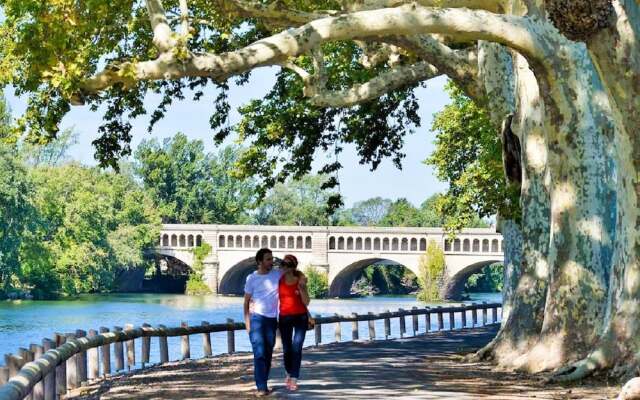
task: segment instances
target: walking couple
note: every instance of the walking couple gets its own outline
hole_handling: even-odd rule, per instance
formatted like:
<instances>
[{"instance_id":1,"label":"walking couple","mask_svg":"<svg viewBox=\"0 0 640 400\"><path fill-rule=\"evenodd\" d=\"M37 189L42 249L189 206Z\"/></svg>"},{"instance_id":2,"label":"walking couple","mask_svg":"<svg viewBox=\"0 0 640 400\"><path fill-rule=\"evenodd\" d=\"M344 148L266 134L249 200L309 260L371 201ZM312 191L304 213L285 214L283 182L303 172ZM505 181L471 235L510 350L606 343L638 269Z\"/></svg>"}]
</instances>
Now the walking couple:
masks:
<instances>
[{"instance_id":1,"label":"walking couple","mask_svg":"<svg viewBox=\"0 0 640 400\"><path fill-rule=\"evenodd\" d=\"M303 342L310 322L307 307L310 301L306 286L306 277L297 268L297 258L292 255L287 255L283 258L280 269L273 269L273 256L270 249L264 248L258 251L255 258L259 269L247 277L244 292L244 319L254 354L254 374L258 396L265 396L271 394L267 384L271 365L272 354L275 343L276 330L279 326L281 334L285 369L287 374L285 381L288 390L298 390L297 381L299 377Z\"/></svg>"}]
</instances>

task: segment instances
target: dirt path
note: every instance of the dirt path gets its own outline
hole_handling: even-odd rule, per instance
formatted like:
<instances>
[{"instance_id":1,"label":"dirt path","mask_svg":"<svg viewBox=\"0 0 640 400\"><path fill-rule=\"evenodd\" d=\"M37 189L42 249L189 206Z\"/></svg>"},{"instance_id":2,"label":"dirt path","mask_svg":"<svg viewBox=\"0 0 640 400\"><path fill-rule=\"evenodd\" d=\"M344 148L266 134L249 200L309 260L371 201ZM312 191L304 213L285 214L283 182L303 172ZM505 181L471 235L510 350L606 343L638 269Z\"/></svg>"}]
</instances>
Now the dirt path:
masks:
<instances>
[{"instance_id":1,"label":"dirt path","mask_svg":"<svg viewBox=\"0 0 640 400\"><path fill-rule=\"evenodd\" d=\"M464 363L460 356L480 347L494 337L497 327L473 330L446 332L399 340L331 344L305 350L299 392L288 393L283 385L284 372L280 354L275 354L270 383L275 392L268 398L295 399L365 399L370 400L386 398L405 399L612 399L621 388L617 385L608 386L607 382L595 380L581 386L565 386L544 384L541 380L518 374L493 371L490 365L481 363ZM245 353L202 360L172 363L161 367L156 367L131 375L112 378L99 385L83 388L83 394L69 398L78 399L231 399L252 398L254 389L253 379L252 354Z\"/></svg>"}]
</instances>

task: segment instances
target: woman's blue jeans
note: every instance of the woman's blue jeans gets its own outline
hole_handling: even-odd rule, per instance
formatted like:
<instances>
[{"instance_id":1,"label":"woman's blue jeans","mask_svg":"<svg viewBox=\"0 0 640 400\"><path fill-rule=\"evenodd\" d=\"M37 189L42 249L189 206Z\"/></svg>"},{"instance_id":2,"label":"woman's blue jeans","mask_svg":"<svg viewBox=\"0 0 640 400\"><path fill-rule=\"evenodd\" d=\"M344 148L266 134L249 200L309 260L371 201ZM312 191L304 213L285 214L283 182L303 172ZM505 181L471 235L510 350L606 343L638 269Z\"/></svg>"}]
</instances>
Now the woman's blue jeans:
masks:
<instances>
[{"instance_id":1,"label":"woman's blue jeans","mask_svg":"<svg viewBox=\"0 0 640 400\"><path fill-rule=\"evenodd\" d=\"M267 317L257 314L250 314L250 341L252 345L254 360L254 376L256 384L258 390L268 390L267 383L269 376L271 365L273 349L275 344L276 331L277 327L277 319Z\"/></svg>"},{"instance_id":2,"label":"woman's blue jeans","mask_svg":"<svg viewBox=\"0 0 640 400\"><path fill-rule=\"evenodd\" d=\"M279 326L282 340L284 364L286 372L293 378L299 379L303 345L308 325L308 317L306 313L304 314L285 316L280 316Z\"/></svg>"}]
</instances>

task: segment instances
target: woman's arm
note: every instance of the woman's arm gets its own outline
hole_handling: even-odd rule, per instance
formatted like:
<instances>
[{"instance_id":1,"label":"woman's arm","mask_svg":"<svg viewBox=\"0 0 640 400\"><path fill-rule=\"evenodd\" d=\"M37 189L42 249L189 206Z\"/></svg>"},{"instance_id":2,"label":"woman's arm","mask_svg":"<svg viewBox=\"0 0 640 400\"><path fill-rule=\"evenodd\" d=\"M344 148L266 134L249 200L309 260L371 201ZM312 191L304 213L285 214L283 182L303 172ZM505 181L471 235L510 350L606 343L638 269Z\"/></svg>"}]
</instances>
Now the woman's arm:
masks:
<instances>
[{"instance_id":1,"label":"woman's arm","mask_svg":"<svg viewBox=\"0 0 640 400\"><path fill-rule=\"evenodd\" d=\"M305 275L301 272L300 271L300 275L298 278L298 286L303 304L306 306L308 306L310 302L310 298L308 292L306 284L307 283L307 279Z\"/></svg>"}]
</instances>

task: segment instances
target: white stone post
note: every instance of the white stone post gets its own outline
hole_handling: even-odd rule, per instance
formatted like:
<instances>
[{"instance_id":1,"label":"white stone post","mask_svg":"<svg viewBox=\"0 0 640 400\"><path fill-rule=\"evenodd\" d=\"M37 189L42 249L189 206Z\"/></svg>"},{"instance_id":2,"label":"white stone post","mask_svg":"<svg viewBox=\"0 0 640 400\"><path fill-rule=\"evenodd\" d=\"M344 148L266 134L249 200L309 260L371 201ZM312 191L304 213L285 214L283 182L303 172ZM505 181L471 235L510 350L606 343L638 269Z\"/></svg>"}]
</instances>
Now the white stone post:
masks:
<instances>
[{"instance_id":1,"label":"white stone post","mask_svg":"<svg viewBox=\"0 0 640 400\"><path fill-rule=\"evenodd\" d=\"M328 230L318 232L313 232L312 237L312 253L311 262L312 266L324 270L327 274L329 273L328 254L328 240L329 234Z\"/></svg>"}]
</instances>

